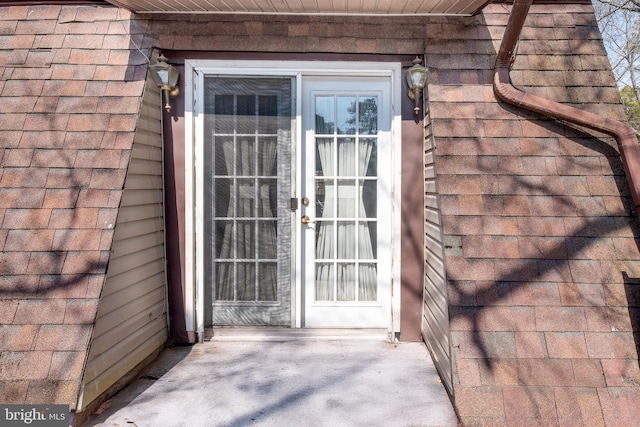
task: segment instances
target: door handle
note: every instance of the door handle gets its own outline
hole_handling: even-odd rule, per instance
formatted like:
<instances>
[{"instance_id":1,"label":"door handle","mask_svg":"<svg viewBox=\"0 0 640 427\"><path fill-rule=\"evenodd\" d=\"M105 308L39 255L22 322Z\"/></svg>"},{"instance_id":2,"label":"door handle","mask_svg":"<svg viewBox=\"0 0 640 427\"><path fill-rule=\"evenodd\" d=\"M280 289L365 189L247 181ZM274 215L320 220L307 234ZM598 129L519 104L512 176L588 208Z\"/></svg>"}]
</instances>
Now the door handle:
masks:
<instances>
[{"instance_id":1,"label":"door handle","mask_svg":"<svg viewBox=\"0 0 640 427\"><path fill-rule=\"evenodd\" d=\"M301 218L301 223L306 225L311 224L315 224L316 221L311 221L310 217L307 215L303 215Z\"/></svg>"}]
</instances>

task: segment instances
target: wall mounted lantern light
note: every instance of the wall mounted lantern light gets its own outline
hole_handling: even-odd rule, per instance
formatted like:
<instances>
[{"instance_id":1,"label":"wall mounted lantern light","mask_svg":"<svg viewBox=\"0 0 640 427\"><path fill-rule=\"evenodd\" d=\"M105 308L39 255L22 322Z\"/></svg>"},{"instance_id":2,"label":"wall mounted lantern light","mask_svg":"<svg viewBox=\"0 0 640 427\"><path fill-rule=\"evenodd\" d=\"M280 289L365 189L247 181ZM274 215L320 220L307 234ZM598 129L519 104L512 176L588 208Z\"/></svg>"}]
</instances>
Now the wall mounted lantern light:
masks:
<instances>
[{"instance_id":1,"label":"wall mounted lantern light","mask_svg":"<svg viewBox=\"0 0 640 427\"><path fill-rule=\"evenodd\" d=\"M414 111L416 115L420 112L420 96L424 91L426 85L428 73L427 68L421 65L422 61L418 56L413 61L413 66L407 70L406 76L409 89L408 95L410 99L415 101L415 106Z\"/></svg>"},{"instance_id":2,"label":"wall mounted lantern light","mask_svg":"<svg viewBox=\"0 0 640 427\"><path fill-rule=\"evenodd\" d=\"M152 79L162 91L165 101L164 109L168 112L171 110L170 99L178 95L179 91L177 84L179 76L179 71L167 63L167 59L164 55L160 55L156 60L156 63L149 67Z\"/></svg>"}]
</instances>

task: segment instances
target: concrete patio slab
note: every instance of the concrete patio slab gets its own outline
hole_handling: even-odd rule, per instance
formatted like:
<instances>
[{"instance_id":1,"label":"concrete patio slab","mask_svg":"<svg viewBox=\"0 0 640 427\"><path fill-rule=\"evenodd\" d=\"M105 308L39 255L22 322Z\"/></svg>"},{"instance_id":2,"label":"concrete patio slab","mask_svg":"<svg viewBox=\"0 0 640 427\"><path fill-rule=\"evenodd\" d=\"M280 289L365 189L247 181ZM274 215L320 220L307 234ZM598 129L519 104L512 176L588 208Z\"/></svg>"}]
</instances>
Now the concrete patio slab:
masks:
<instances>
[{"instance_id":1,"label":"concrete patio slab","mask_svg":"<svg viewBox=\"0 0 640 427\"><path fill-rule=\"evenodd\" d=\"M221 334L216 340L188 347L167 348L137 380L104 404L85 426L194 426L370 426L458 426L458 420L425 346L421 343L390 343L373 336L302 336L274 335L259 339L247 335L237 336Z\"/></svg>"}]
</instances>

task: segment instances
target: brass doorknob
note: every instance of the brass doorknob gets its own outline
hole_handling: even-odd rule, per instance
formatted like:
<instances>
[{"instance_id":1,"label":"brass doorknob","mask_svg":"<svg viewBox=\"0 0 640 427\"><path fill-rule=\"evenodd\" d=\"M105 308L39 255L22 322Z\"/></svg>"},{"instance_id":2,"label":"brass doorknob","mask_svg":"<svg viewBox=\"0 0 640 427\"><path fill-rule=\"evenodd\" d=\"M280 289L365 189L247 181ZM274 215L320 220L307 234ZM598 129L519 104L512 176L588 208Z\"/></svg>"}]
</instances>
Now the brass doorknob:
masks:
<instances>
[{"instance_id":1,"label":"brass doorknob","mask_svg":"<svg viewBox=\"0 0 640 427\"><path fill-rule=\"evenodd\" d=\"M307 215L303 215L301 218L301 223L305 224L310 224L315 223L315 221L311 221L309 216Z\"/></svg>"}]
</instances>

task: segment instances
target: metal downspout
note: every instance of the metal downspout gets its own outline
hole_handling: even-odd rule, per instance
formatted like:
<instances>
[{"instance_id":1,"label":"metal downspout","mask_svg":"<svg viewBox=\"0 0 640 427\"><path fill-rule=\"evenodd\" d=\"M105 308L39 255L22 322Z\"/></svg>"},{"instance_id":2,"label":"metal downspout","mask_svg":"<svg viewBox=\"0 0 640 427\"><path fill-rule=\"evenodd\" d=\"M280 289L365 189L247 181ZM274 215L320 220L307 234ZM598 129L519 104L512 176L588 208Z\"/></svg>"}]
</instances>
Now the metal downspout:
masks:
<instances>
[{"instance_id":1,"label":"metal downspout","mask_svg":"<svg viewBox=\"0 0 640 427\"><path fill-rule=\"evenodd\" d=\"M510 70L516 56L515 52L523 26L533 0L515 0L513 6L497 58L494 73L494 91L498 99L521 108L541 114L559 120L602 132L615 138L618 145L624 169L630 189L636 212L640 217L640 148L637 137L631 127L620 121L608 118L527 93L514 87L510 80Z\"/></svg>"}]
</instances>

